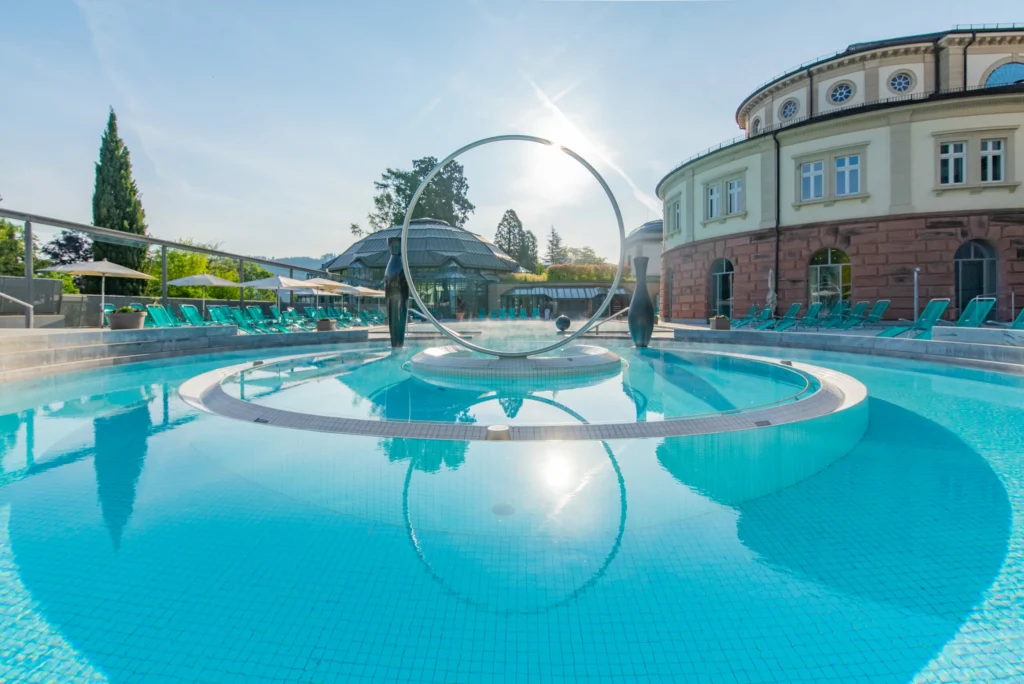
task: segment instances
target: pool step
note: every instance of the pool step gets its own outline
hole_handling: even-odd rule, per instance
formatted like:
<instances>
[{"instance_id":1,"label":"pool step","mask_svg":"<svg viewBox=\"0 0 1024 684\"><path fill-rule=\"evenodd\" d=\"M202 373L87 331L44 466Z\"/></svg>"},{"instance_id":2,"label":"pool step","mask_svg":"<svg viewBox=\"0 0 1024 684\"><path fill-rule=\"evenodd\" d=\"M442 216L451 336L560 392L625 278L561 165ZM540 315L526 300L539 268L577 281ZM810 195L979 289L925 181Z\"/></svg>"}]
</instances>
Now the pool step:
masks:
<instances>
[{"instance_id":1,"label":"pool step","mask_svg":"<svg viewBox=\"0 0 1024 684\"><path fill-rule=\"evenodd\" d=\"M350 329L324 333L304 332L261 335L240 335L232 325L221 327L162 329L126 331L92 331L0 336L0 382L4 382L111 365L178 356L222 351L301 346L368 341L367 329Z\"/></svg>"}]
</instances>

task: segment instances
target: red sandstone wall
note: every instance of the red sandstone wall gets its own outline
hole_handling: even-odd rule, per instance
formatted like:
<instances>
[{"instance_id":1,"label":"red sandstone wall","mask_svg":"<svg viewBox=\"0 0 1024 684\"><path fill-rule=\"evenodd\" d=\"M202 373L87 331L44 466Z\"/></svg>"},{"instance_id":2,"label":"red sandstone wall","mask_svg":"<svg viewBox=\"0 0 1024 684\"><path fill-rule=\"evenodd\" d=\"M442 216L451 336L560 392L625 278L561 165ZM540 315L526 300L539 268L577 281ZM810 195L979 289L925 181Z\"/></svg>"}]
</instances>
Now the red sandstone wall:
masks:
<instances>
[{"instance_id":1,"label":"red sandstone wall","mask_svg":"<svg viewBox=\"0 0 1024 684\"><path fill-rule=\"evenodd\" d=\"M988 241L997 251L997 283L1000 292L1017 292L1017 309L1024 307L1024 212L993 215L956 215L885 219L867 222L805 226L783 229L780 242L779 305L783 310L792 302L808 303L807 265L812 254L819 249L836 246L850 255L852 267L852 296L855 301L889 298L892 302L887 318L913 318L913 267L921 267L919 281L922 304L930 298L949 297L953 302L946 317L955 317L954 253L968 238ZM671 319L704 318L709 315L710 269L715 260L724 256L734 264L734 311L745 313L752 304L763 305L767 292L769 270L775 266L775 231L770 230L688 244L665 252L662 261L662 306L667 308L671 301ZM998 298L999 319L1009 319L1009 295Z\"/></svg>"}]
</instances>

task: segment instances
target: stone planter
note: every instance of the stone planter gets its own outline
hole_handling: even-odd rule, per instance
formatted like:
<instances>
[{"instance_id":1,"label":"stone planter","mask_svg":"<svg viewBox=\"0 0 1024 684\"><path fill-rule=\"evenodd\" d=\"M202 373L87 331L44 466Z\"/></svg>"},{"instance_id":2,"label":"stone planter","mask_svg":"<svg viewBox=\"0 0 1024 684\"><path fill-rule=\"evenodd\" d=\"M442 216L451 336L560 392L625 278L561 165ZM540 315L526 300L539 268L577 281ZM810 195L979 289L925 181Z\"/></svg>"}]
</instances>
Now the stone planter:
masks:
<instances>
[{"instance_id":1,"label":"stone planter","mask_svg":"<svg viewBox=\"0 0 1024 684\"><path fill-rule=\"evenodd\" d=\"M335 331L337 328L337 322L332 319L319 319L317 322L317 328L318 332L326 332Z\"/></svg>"},{"instance_id":2,"label":"stone planter","mask_svg":"<svg viewBox=\"0 0 1024 684\"><path fill-rule=\"evenodd\" d=\"M130 330L143 328L146 316L146 312L134 312L132 313L113 313L107 315L110 330Z\"/></svg>"},{"instance_id":3,"label":"stone planter","mask_svg":"<svg viewBox=\"0 0 1024 684\"><path fill-rule=\"evenodd\" d=\"M729 318L723 317L710 318L710 330L731 330L731 322Z\"/></svg>"}]
</instances>

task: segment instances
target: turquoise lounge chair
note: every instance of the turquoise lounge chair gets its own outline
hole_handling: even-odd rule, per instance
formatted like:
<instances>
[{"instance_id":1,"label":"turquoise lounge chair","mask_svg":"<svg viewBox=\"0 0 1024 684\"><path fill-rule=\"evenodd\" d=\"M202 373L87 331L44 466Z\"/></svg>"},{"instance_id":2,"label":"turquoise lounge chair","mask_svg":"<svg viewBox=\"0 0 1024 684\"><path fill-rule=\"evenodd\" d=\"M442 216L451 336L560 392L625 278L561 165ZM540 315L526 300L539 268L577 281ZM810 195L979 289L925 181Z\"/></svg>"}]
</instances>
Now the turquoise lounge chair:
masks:
<instances>
[{"instance_id":1,"label":"turquoise lounge chair","mask_svg":"<svg viewBox=\"0 0 1024 684\"><path fill-rule=\"evenodd\" d=\"M187 322L192 326L201 327L209 326L214 324L213 322L209 322L204 320L201 314L194 305L183 304L178 307Z\"/></svg>"},{"instance_id":2,"label":"turquoise lounge chair","mask_svg":"<svg viewBox=\"0 0 1024 684\"><path fill-rule=\"evenodd\" d=\"M228 311L235 325L242 331L248 334L261 334L263 331L255 327L241 311L238 307L230 307Z\"/></svg>"},{"instance_id":3,"label":"turquoise lounge chair","mask_svg":"<svg viewBox=\"0 0 1024 684\"><path fill-rule=\"evenodd\" d=\"M541 316L540 309L539 307L534 307L533 310L533 318L538 320Z\"/></svg>"},{"instance_id":4,"label":"turquoise lounge chair","mask_svg":"<svg viewBox=\"0 0 1024 684\"><path fill-rule=\"evenodd\" d=\"M767 330L775 328L778 325L784 323L788 325L796 321L796 317L802 307L802 303L794 303L789 308L785 314L778 320L769 320L759 324L754 328L757 330Z\"/></svg>"},{"instance_id":5,"label":"turquoise lounge chair","mask_svg":"<svg viewBox=\"0 0 1024 684\"><path fill-rule=\"evenodd\" d=\"M787 321L781 321L776 325L774 329L780 332L799 326L808 327L817 325L818 318L822 305L819 301L811 304L803 317L799 319L794 319Z\"/></svg>"},{"instance_id":6,"label":"turquoise lounge chair","mask_svg":"<svg viewBox=\"0 0 1024 684\"><path fill-rule=\"evenodd\" d=\"M842 329L850 320L862 320L866 315L870 301L858 301L847 314L844 321L834 327Z\"/></svg>"},{"instance_id":7,"label":"turquoise lounge chair","mask_svg":"<svg viewBox=\"0 0 1024 684\"><path fill-rule=\"evenodd\" d=\"M168 328L182 327L182 325L175 321L161 305L147 305L146 310L153 321L153 327Z\"/></svg>"},{"instance_id":8,"label":"turquoise lounge chair","mask_svg":"<svg viewBox=\"0 0 1024 684\"><path fill-rule=\"evenodd\" d=\"M518 318L520 320L526 320L527 318L527 308L523 307L519 309L519 313Z\"/></svg>"},{"instance_id":9,"label":"turquoise lounge chair","mask_svg":"<svg viewBox=\"0 0 1024 684\"><path fill-rule=\"evenodd\" d=\"M957 327L981 327L996 303L995 297L977 297L971 300L958 320L954 325Z\"/></svg>"},{"instance_id":10,"label":"turquoise lounge chair","mask_svg":"<svg viewBox=\"0 0 1024 684\"><path fill-rule=\"evenodd\" d=\"M487 318L487 312L485 308L480 308L478 318L483 319Z\"/></svg>"},{"instance_id":11,"label":"turquoise lounge chair","mask_svg":"<svg viewBox=\"0 0 1024 684\"><path fill-rule=\"evenodd\" d=\"M849 308L849 303L844 300L839 300L831 309L828 315L820 324L820 328L836 328L842 325L846 320L846 315Z\"/></svg>"},{"instance_id":12,"label":"turquoise lounge chair","mask_svg":"<svg viewBox=\"0 0 1024 684\"><path fill-rule=\"evenodd\" d=\"M986 322L987 324L1003 328L1017 330L1024 330L1024 308L1022 308L1015 320L1011 323L988 321Z\"/></svg>"},{"instance_id":13,"label":"turquoise lounge chair","mask_svg":"<svg viewBox=\"0 0 1024 684\"><path fill-rule=\"evenodd\" d=\"M759 308L756 304L751 306L747 314L742 318L735 318L730 321L732 328L738 328L746 326L755 320L759 312Z\"/></svg>"},{"instance_id":14,"label":"turquoise lounge chair","mask_svg":"<svg viewBox=\"0 0 1024 684\"><path fill-rule=\"evenodd\" d=\"M838 326L841 329L850 329L857 327L877 324L881 321L890 303L890 300L877 300L866 315L856 318L851 315L842 325Z\"/></svg>"},{"instance_id":15,"label":"turquoise lounge chair","mask_svg":"<svg viewBox=\"0 0 1024 684\"><path fill-rule=\"evenodd\" d=\"M265 332L292 332L288 327L276 321L267 320L260 306L247 306L248 315L255 327Z\"/></svg>"},{"instance_id":16,"label":"turquoise lounge chair","mask_svg":"<svg viewBox=\"0 0 1024 684\"><path fill-rule=\"evenodd\" d=\"M756 327L762 324L772 321L772 311L770 306L764 306L756 317L745 323L741 322L741 324L736 326L738 328L744 327L746 325L752 325Z\"/></svg>"},{"instance_id":17,"label":"turquoise lounge chair","mask_svg":"<svg viewBox=\"0 0 1024 684\"><path fill-rule=\"evenodd\" d=\"M941 317L950 303L949 298L944 299L931 299L924 310L913 324L909 326L895 326L887 328L878 333L877 337L897 337L909 331L915 339L927 333L930 335L931 330Z\"/></svg>"},{"instance_id":18,"label":"turquoise lounge chair","mask_svg":"<svg viewBox=\"0 0 1024 684\"><path fill-rule=\"evenodd\" d=\"M985 319L995 304L995 298L975 298L970 301L952 327L970 328L981 327ZM932 339L932 332L930 328L916 336L916 339ZM942 325L944 321L938 320L935 325Z\"/></svg>"}]
</instances>

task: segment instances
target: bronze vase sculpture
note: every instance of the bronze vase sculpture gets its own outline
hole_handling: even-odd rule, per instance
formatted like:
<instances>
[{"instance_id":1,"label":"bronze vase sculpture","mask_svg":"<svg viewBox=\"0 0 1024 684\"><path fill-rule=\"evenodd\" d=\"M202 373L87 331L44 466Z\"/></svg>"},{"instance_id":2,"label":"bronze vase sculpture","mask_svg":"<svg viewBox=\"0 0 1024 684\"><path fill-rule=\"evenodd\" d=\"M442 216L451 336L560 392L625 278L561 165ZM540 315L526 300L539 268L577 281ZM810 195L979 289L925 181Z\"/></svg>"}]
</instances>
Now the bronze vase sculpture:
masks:
<instances>
[{"instance_id":1,"label":"bronze vase sculpture","mask_svg":"<svg viewBox=\"0 0 1024 684\"><path fill-rule=\"evenodd\" d=\"M630 304L628 315L628 324L630 335L635 346L641 348L647 348L653 334L654 322L654 306L647 289L647 275L648 257L638 256L633 259L633 270L636 281L636 286Z\"/></svg>"},{"instance_id":2,"label":"bronze vase sculpture","mask_svg":"<svg viewBox=\"0 0 1024 684\"><path fill-rule=\"evenodd\" d=\"M404 346L408 309L409 288L404 269L401 253L401 238L388 238L390 257L385 269L384 286L391 346L396 349Z\"/></svg>"}]
</instances>

